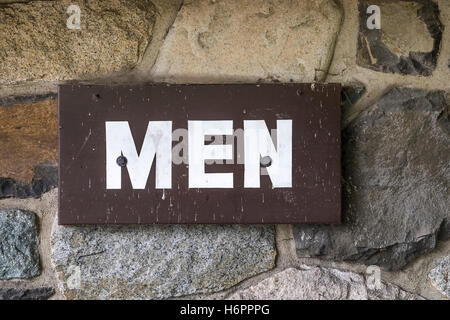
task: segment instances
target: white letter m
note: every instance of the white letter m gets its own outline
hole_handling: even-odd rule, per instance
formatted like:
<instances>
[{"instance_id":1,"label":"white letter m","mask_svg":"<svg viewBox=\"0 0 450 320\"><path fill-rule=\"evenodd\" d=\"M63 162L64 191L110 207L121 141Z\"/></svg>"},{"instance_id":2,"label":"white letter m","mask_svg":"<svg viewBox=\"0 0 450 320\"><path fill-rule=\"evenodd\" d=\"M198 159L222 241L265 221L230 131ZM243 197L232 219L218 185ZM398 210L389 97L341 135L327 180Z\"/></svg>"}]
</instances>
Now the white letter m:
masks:
<instances>
[{"instance_id":1,"label":"white letter m","mask_svg":"<svg viewBox=\"0 0 450 320\"><path fill-rule=\"evenodd\" d=\"M171 188L172 134L172 121L150 121L148 125L147 130L139 156L136 148L128 121L105 121L106 133L106 189L121 189L121 172L122 168L116 163L117 158L122 155L127 159L127 168L133 189L145 189L153 160L156 154L156 176L155 187L158 189Z\"/></svg>"}]
</instances>

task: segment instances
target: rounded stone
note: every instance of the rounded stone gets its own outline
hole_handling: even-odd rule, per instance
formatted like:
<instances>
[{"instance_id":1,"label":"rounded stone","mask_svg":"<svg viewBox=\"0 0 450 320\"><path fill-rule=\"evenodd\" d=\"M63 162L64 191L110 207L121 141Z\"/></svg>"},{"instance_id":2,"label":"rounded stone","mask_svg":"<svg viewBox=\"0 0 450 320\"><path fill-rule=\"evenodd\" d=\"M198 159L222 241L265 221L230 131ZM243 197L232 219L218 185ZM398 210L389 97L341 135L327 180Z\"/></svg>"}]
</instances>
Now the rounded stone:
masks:
<instances>
[{"instance_id":1,"label":"rounded stone","mask_svg":"<svg viewBox=\"0 0 450 320\"><path fill-rule=\"evenodd\" d=\"M16 278L30 278L40 275L39 250L39 243L36 216L33 212L16 209L0 209L0 280L6 280Z\"/></svg>"},{"instance_id":2,"label":"rounded stone","mask_svg":"<svg viewBox=\"0 0 450 320\"><path fill-rule=\"evenodd\" d=\"M429 272L428 277L430 279L432 286L447 298L450 298L450 282L449 278L450 270L450 256L446 256L446 257L439 261L437 265Z\"/></svg>"},{"instance_id":3,"label":"rounded stone","mask_svg":"<svg viewBox=\"0 0 450 320\"><path fill-rule=\"evenodd\" d=\"M162 47L152 72L152 77L157 80L171 82L192 82L199 83L223 81L235 82L274 81L323 81L326 77L334 50L334 45L340 30L343 13L335 0L288 0L270 1L239 0L219 1L199 0L186 2L182 7Z\"/></svg>"},{"instance_id":4,"label":"rounded stone","mask_svg":"<svg viewBox=\"0 0 450 320\"><path fill-rule=\"evenodd\" d=\"M59 0L57 1L32 1L28 3L14 3L0 8L0 45L1 49L0 54L0 84L9 84L34 80L55 81L73 79L91 79L104 77L116 72L122 72L132 70L141 60L145 50L151 38L151 31L158 15L154 4L149 0L140 0L82 1L75 3L70 0ZM65 25L70 16L66 11L71 4L77 5L80 10L80 29L70 29Z\"/></svg>"},{"instance_id":5,"label":"rounded stone","mask_svg":"<svg viewBox=\"0 0 450 320\"><path fill-rule=\"evenodd\" d=\"M61 292L69 299L159 299L199 293L216 292L230 287L245 279L273 268L276 254L273 226L215 225L150 225L120 226L83 226L75 227L59 226L55 221L52 234L52 259L57 275Z\"/></svg>"},{"instance_id":6,"label":"rounded stone","mask_svg":"<svg viewBox=\"0 0 450 320\"><path fill-rule=\"evenodd\" d=\"M273 275L263 280L255 285L232 294L228 299L235 300L342 300L422 300L423 298L417 295L407 292L396 286L382 281L372 283L363 275L349 271L345 271L329 268L303 266L301 269L289 268Z\"/></svg>"}]
</instances>

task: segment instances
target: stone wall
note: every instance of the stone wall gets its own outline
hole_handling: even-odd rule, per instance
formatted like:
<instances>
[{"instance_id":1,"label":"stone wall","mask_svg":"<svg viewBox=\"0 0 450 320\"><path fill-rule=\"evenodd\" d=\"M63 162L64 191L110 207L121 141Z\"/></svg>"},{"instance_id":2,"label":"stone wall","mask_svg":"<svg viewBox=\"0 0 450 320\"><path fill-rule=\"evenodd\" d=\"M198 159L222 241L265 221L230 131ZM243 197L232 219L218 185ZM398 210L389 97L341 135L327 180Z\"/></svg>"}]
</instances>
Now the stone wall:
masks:
<instances>
[{"instance_id":1,"label":"stone wall","mask_svg":"<svg viewBox=\"0 0 450 320\"><path fill-rule=\"evenodd\" d=\"M22 1L0 0L0 197L0 299L173 299L180 298L237 299L450 299L450 293L450 99L450 4L447 0L205 0ZM342 106L343 224L335 226L307 225L227 225L89 226L65 227L57 225L57 85L76 81L111 83L149 81L179 83L336 82L343 83ZM381 29L367 30L367 7L373 4L381 7ZM81 29L68 29L66 8L73 3L81 8ZM373 286L373 271L380 267L381 284Z\"/></svg>"}]
</instances>

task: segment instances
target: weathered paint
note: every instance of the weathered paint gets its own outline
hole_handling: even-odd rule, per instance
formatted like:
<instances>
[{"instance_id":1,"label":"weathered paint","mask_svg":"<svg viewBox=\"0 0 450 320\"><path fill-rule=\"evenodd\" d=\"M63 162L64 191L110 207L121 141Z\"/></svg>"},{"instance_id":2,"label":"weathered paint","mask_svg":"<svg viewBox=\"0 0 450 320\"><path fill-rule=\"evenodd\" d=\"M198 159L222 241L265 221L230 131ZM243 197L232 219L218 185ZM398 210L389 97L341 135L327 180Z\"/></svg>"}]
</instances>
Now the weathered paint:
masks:
<instances>
[{"instance_id":1,"label":"weathered paint","mask_svg":"<svg viewBox=\"0 0 450 320\"><path fill-rule=\"evenodd\" d=\"M340 84L292 84L181 85L152 84L140 85L63 85L59 87L59 224L225 223L340 223L341 212L340 155ZM264 120L269 130L277 128L277 120L292 120L292 187L274 188L269 175L261 175L259 187L244 188L244 164L205 164L205 173L233 173L233 188L189 188L189 166L183 163L172 166L171 188L155 189L155 168L154 161L144 189L133 189L126 166L121 168L121 189L106 189L106 154L105 123L113 121L128 121L138 153L142 146L149 121L171 121L172 129L188 128L188 121L197 120L209 121L232 120L234 129L244 128L244 120ZM232 152L235 157L237 152L235 147Z\"/></svg>"}]
</instances>

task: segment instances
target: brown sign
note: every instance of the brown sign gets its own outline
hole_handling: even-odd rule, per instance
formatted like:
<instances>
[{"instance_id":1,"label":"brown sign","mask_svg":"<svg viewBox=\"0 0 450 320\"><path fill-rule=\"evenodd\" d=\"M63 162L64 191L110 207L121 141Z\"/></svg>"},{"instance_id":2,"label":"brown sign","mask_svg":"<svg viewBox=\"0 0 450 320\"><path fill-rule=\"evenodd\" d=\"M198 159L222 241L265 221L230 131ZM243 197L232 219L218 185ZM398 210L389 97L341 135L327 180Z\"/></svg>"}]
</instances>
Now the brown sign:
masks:
<instances>
[{"instance_id":1,"label":"brown sign","mask_svg":"<svg viewBox=\"0 0 450 320\"><path fill-rule=\"evenodd\" d=\"M148 85L61 85L59 89L59 224L133 224L156 223L340 223L341 214L340 151L340 84L262 84L216 85Z\"/></svg>"}]
</instances>

